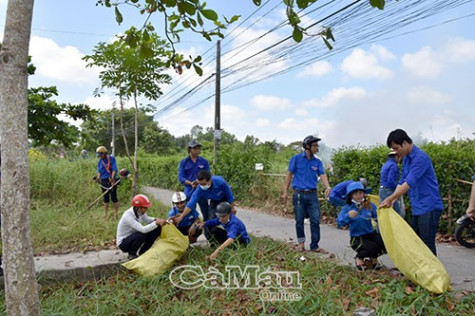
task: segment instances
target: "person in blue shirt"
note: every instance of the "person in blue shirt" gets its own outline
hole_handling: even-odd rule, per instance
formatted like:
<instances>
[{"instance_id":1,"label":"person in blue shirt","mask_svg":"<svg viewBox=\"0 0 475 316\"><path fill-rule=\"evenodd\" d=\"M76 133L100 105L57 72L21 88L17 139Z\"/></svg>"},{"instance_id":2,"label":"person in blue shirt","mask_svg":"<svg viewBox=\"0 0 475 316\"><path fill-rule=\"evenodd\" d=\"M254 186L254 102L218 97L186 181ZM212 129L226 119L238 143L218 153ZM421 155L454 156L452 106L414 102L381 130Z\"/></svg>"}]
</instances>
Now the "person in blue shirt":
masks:
<instances>
[{"instance_id":1,"label":"person in blue shirt","mask_svg":"<svg viewBox=\"0 0 475 316\"><path fill-rule=\"evenodd\" d=\"M230 203L233 215L237 213L234 207L234 196L228 183L220 176L212 176L210 171L206 170L202 170L197 174L198 186L188 202L184 211L180 216L175 219L175 222L178 223L189 213L195 208L198 201L202 199L209 199L209 219L212 219L216 217L215 213L217 205L221 202L225 201ZM206 234L205 234L208 239L210 237Z\"/></svg>"},{"instance_id":2,"label":"person in blue shirt","mask_svg":"<svg viewBox=\"0 0 475 316\"><path fill-rule=\"evenodd\" d=\"M294 209L295 223L299 251L305 251L305 241L304 220L307 214L310 220L311 240L310 247L311 251L322 253L327 253L327 251L319 247L320 235L320 207L317 192L317 185L320 178L325 186L325 198L328 198L331 188L321 160L315 156L318 151L318 142L322 139L312 136L307 136L302 143L304 151L292 157L289 162L288 173L284 185L282 198L287 204L288 194L288 190L292 181L293 194L292 198Z\"/></svg>"},{"instance_id":3,"label":"person in blue shirt","mask_svg":"<svg viewBox=\"0 0 475 316\"><path fill-rule=\"evenodd\" d=\"M397 186L399 178L399 168L398 166L399 158L394 150L391 150L388 154L387 162L381 167L380 176L380 184L379 195L380 201L384 200L394 192ZM400 215L404 218L405 214L403 214L401 209L399 200L396 200L392 208Z\"/></svg>"},{"instance_id":4,"label":"person in blue shirt","mask_svg":"<svg viewBox=\"0 0 475 316\"><path fill-rule=\"evenodd\" d=\"M187 197L188 201L189 200L198 187L198 182L197 177L198 173L202 170L206 170L210 171L210 168L208 160L200 156L201 150L202 145L196 140L190 140L188 147L188 152L189 156L181 160L179 164L178 175L178 179L180 183L184 186L184 193ZM204 199L199 200L198 203L202 214L205 221L209 218L208 209L209 209L208 200L203 198Z\"/></svg>"},{"instance_id":5,"label":"person in blue shirt","mask_svg":"<svg viewBox=\"0 0 475 316\"><path fill-rule=\"evenodd\" d=\"M412 208L411 226L416 233L432 252L436 255L435 238L438 227L440 217L444 208L439 192L438 181L430 157L413 143L411 139L404 130L398 129L393 131L388 135L387 142L387 146L395 151L399 157L403 159L403 165L401 173L401 177L394 193L381 202L380 207L392 207L399 197L406 193L408 193Z\"/></svg>"},{"instance_id":6,"label":"person in blue shirt","mask_svg":"<svg viewBox=\"0 0 475 316\"><path fill-rule=\"evenodd\" d=\"M475 173L472 180L474 180L473 181L471 189L471 193L468 207L467 208L466 213L470 218L475 219Z\"/></svg>"},{"instance_id":7,"label":"person in blue shirt","mask_svg":"<svg viewBox=\"0 0 475 316\"><path fill-rule=\"evenodd\" d=\"M250 238L247 232L246 227L242 221L238 217L233 214L231 205L227 202L221 202L217 207L215 213L218 218L211 219L205 222L200 223L199 226L209 231L211 237L210 241L212 245L219 245L209 258L211 261L216 259L219 252L224 249L231 246L235 246L235 241L242 246L247 246L250 242Z\"/></svg>"},{"instance_id":8,"label":"person in blue shirt","mask_svg":"<svg viewBox=\"0 0 475 316\"><path fill-rule=\"evenodd\" d=\"M336 221L340 225L349 225L350 237L350 245L357 253L355 259L357 269L362 270L369 268L379 269L380 267L376 258L385 253L385 246L380 234L376 231L371 220L377 221L377 207L366 198L367 191L360 182L353 182L347 187L346 198L346 204L341 210Z\"/></svg>"},{"instance_id":9,"label":"person in blue shirt","mask_svg":"<svg viewBox=\"0 0 475 316\"><path fill-rule=\"evenodd\" d=\"M118 219L118 211L119 205L117 195L117 166L115 157L107 154L107 150L105 146L101 146L96 149L96 154L99 159L97 166L97 174L95 178L96 182L100 183L101 187L103 193L109 191L103 196L105 216L103 217L107 218L108 214L109 201L111 200L114 204L115 218Z\"/></svg>"},{"instance_id":10,"label":"person in blue shirt","mask_svg":"<svg viewBox=\"0 0 475 316\"><path fill-rule=\"evenodd\" d=\"M346 204L345 195L346 197L346 192L348 185L354 182L353 180L348 180L341 182L336 185L332 188L330 193L328 199L329 204L337 208L345 205ZM366 179L364 178L360 178L359 180L363 185L366 190L367 184L368 184ZM368 188L368 193L370 193L372 189Z\"/></svg>"},{"instance_id":11,"label":"person in blue shirt","mask_svg":"<svg viewBox=\"0 0 475 316\"><path fill-rule=\"evenodd\" d=\"M188 236L190 243L194 243L202 232L198 227L200 220L198 212L194 208L177 226L177 227L183 235ZM169 211L169 220L175 221L173 220L180 215L185 210L186 200L187 200L186 195L182 192L175 192L172 196L172 203L173 207Z\"/></svg>"}]
</instances>

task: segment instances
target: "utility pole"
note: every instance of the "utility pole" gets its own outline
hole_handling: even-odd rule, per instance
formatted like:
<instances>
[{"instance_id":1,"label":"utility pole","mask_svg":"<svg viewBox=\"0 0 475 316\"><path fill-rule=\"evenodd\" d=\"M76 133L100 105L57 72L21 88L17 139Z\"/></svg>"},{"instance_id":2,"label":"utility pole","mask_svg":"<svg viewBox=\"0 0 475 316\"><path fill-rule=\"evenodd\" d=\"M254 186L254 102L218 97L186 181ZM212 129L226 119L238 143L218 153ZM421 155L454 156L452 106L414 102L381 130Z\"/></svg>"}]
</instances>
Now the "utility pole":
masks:
<instances>
[{"instance_id":1,"label":"utility pole","mask_svg":"<svg viewBox=\"0 0 475 316\"><path fill-rule=\"evenodd\" d=\"M217 41L216 65L216 79L215 102L215 109L214 132L214 148L213 163L216 164L217 160L217 152L219 144L219 141L221 137L220 118L220 71L221 73L220 60L221 51L220 46L220 40Z\"/></svg>"},{"instance_id":2,"label":"utility pole","mask_svg":"<svg viewBox=\"0 0 475 316\"><path fill-rule=\"evenodd\" d=\"M111 155L114 156L115 156L115 108L113 105L112 112L112 130L111 147Z\"/></svg>"}]
</instances>

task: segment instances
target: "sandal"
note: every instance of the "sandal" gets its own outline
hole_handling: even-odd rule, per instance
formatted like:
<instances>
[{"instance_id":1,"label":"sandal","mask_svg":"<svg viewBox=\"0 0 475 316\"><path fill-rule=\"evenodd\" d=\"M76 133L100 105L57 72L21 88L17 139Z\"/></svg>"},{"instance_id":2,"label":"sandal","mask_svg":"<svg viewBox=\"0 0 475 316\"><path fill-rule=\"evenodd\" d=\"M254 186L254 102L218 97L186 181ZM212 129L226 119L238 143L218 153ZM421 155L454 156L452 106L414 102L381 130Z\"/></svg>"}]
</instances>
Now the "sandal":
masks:
<instances>
[{"instance_id":1,"label":"sandal","mask_svg":"<svg viewBox=\"0 0 475 316\"><path fill-rule=\"evenodd\" d=\"M329 252L326 250L322 248L318 248L316 249L312 249L311 251L318 253L324 254L328 254Z\"/></svg>"},{"instance_id":2,"label":"sandal","mask_svg":"<svg viewBox=\"0 0 475 316\"><path fill-rule=\"evenodd\" d=\"M354 258L355 260L355 264L358 271L364 271L366 268L365 263L363 259L360 259L356 257Z\"/></svg>"}]
</instances>

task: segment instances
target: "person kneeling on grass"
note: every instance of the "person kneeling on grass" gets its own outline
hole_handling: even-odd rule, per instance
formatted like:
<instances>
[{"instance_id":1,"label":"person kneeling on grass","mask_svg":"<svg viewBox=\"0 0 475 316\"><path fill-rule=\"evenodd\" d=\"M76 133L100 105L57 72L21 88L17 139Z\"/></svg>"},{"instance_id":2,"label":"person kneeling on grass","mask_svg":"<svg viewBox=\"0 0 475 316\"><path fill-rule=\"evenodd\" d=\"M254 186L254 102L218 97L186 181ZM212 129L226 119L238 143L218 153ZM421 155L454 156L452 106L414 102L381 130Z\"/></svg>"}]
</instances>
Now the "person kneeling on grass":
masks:
<instances>
[{"instance_id":1,"label":"person kneeling on grass","mask_svg":"<svg viewBox=\"0 0 475 316\"><path fill-rule=\"evenodd\" d=\"M189 242L192 243L196 242L197 238L201 235L202 229L198 228L198 223L200 222L199 215L196 209L192 209L191 212L186 215L183 220L178 223L177 227L180 232L184 235L189 237ZM186 195L182 192L175 192L172 196L172 203L173 207L169 212L169 220L172 220L174 223L174 219L181 215L185 209L185 206L187 199Z\"/></svg>"},{"instance_id":2,"label":"person kneeling on grass","mask_svg":"<svg viewBox=\"0 0 475 316\"><path fill-rule=\"evenodd\" d=\"M337 220L338 225L342 226L348 224L350 233L350 245L357 253L355 259L356 266L358 270L364 270L369 268L376 269L382 268L378 263L377 257L386 252L384 244L380 234L373 228L372 220L377 221L377 206L365 198L365 190L361 182L354 182L347 186L346 200L346 204L339 213Z\"/></svg>"},{"instance_id":3,"label":"person kneeling on grass","mask_svg":"<svg viewBox=\"0 0 475 316\"><path fill-rule=\"evenodd\" d=\"M251 242L245 226L243 222L231 212L231 205L227 202L222 202L217 205L215 215L216 213L217 218L211 219L205 222L200 223L198 227L203 227L209 231L209 240L212 245L219 245L217 249L210 255L209 260L215 260L220 251L230 246L235 246L235 241L241 245L246 246Z\"/></svg>"},{"instance_id":4,"label":"person kneeling on grass","mask_svg":"<svg viewBox=\"0 0 475 316\"><path fill-rule=\"evenodd\" d=\"M116 242L118 247L124 252L128 253L128 259L132 260L143 254L150 248L161 233L161 227L166 224L166 220L164 219L149 217L146 213L152 204L148 197L139 193L138 195L134 196L131 203L132 207L124 212L118 224Z\"/></svg>"}]
</instances>

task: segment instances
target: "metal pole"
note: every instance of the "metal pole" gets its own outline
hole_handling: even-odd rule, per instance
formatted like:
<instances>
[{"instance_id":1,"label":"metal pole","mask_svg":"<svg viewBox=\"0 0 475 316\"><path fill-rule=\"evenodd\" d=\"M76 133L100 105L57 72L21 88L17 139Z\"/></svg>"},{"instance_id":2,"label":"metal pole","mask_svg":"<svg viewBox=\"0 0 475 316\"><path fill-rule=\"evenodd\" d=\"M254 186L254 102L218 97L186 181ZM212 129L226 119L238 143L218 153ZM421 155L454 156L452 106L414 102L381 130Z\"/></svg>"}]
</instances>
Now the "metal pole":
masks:
<instances>
[{"instance_id":1,"label":"metal pole","mask_svg":"<svg viewBox=\"0 0 475 316\"><path fill-rule=\"evenodd\" d=\"M111 150L111 155L114 156L115 156L115 108L113 105L112 112L112 131Z\"/></svg>"},{"instance_id":2,"label":"metal pole","mask_svg":"<svg viewBox=\"0 0 475 316\"><path fill-rule=\"evenodd\" d=\"M215 111L214 134L214 153L213 162L216 163L217 161L217 152L219 144L220 132L220 75L220 57L221 53L220 44L220 40L218 40L217 43L216 66L216 79L215 102Z\"/></svg>"}]
</instances>

